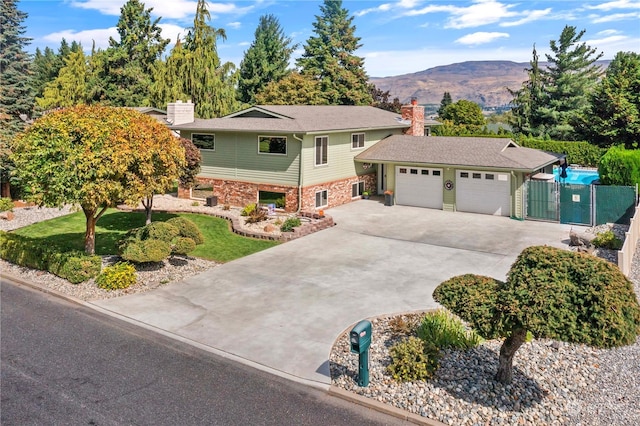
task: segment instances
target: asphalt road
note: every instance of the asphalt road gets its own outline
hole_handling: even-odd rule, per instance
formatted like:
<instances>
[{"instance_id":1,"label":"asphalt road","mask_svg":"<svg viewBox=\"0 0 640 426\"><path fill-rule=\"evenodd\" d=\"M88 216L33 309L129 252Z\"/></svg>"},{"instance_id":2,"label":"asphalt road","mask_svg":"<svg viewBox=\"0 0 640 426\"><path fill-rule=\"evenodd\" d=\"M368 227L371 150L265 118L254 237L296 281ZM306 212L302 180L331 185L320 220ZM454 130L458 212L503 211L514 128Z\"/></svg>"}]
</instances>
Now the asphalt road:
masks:
<instances>
[{"instance_id":1,"label":"asphalt road","mask_svg":"<svg viewBox=\"0 0 640 426\"><path fill-rule=\"evenodd\" d=\"M0 355L1 385L0 423L5 426L58 424L71 425L176 425L391 425L407 423L363 407L332 397L321 391L256 370L56 297L2 279L0 283L1 337Z\"/></svg>"}]
</instances>

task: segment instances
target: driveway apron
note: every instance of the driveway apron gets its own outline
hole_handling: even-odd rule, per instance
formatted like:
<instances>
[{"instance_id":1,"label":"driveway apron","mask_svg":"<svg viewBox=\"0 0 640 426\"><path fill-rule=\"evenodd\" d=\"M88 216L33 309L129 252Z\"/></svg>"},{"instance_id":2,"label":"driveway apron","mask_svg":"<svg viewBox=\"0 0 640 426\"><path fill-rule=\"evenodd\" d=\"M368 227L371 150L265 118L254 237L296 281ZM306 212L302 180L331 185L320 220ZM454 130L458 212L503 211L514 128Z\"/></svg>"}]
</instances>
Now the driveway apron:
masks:
<instances>
[{"instance_id":1,"label":"driveway apron","mask_svg":"<svg viewBox=\"0 0 640 426\"><path fill-rule=\"evenodd\" d=\"M219 266L180 282L145 293L93 302L96 306L134 321L233 356L248 363L322 387L330 385L328 358L332 345L340 333L362 319L381 315L436 308L431 295L437 284L455 275L473 273L504 279L510 266L523 248L532 245L567 246L570 226L540 222L518 221L502 217L440 211L402 206L385 206L378 200L363 200L325 211L337 222L334 227Z\"/></svg>"}]
</instances>

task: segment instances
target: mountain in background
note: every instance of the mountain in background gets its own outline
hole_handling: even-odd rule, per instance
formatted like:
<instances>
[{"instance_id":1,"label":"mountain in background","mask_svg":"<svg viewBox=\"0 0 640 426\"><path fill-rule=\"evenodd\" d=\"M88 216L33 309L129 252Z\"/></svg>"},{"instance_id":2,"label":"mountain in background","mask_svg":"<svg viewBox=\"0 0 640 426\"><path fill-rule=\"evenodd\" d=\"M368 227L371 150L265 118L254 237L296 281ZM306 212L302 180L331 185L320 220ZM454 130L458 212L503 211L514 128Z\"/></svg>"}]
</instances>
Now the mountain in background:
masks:
<instances>
[{"instance_id":1,"label":"mountain in background","mask_svg":"<svg viewBox=\"0 0 640 426\"><path fill-rule=\"evenodd\" d=\"M531 66L528 62L520 63L509 61L468 61L444 66L439 66L415 73L381 78L372 77L369 81L385 92L389 90L391 99L396 97L404 104L415 98L419 104L440 104L445 92L449 92L454 102L461 99L469 100L477 103L486 109L507 106L513 98L506 89L519 90L528 77L525 69ZM610 60L596 62L605 69L610 62ZM547 63L539 62L540 67L544 68Z\"/></svg>"}]
</instances>

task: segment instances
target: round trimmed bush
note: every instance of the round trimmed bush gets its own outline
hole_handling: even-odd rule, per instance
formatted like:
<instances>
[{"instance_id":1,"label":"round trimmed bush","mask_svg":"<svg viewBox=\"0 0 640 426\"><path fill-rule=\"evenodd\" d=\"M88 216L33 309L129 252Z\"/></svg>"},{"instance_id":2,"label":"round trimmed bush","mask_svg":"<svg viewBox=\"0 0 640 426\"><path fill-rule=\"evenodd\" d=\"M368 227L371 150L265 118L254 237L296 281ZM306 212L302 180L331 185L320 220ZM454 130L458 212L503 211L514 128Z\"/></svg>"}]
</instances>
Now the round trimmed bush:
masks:
<instances>
[{"instance_id":1,"label":"round trimmed bush","mask_svg":"<svg viewBox=\"0 0 640 426\"><path fill-rule=\"evenodd\" d=\"M153 239L149 239L147 240L133 240L126 246L122 252L121 257L126 260L132 262L137 263L160 262L167 258L171 253L171 248L170 243L161 240Z\"/></svg>"},{"instance_id":2,"label":"round trimmed bush","mask_svg":"<svg viewBox=\"0 0 640 426\"><path fill-rule=\"evenodd\" d=\"M178 228L169 223L165 222L154 222L149 224L142 228L139 234L138 238L142 240L160 240L169 243L176 237L180 234Z\"/></svg>"},{"instance_id":3,"label":"round trimmed bush","mask_svg":"<svg viewBox=\"0 0 640 426\"><path fill-rule=\"evenodd\" d=\"M196 244L193 239L184 237L178 237L175 241L172 248L172 254L185 255L192 251L196 248Z\"/></svg>"},{"instance_id":4,"label":"round trimmed bush","mask_svg":"<svg viewBox=\"0 0 640 426\"><path fill-rule=\"evenodd\" d=\"M101 288L108 290L125 289L135 284L137 280L136 271L133 265L125 262L119 262L113 265L105 267L96 279L96 285Z\"/></svg>"},{"instance_id":5,"label":"round trimmed bush","mask_svg":"<svg viewBox=\"0 0 640 426\"><path fill-rule=\"evenodd\" d=\"M201 232L196 224L192 221L186 218L182 217L175 217L166 221L166 223L170 224L178 229L178 234L180 237L184 237L192 239L196 245L204 243L204 238Z\"/></svg>"}]
</instances>

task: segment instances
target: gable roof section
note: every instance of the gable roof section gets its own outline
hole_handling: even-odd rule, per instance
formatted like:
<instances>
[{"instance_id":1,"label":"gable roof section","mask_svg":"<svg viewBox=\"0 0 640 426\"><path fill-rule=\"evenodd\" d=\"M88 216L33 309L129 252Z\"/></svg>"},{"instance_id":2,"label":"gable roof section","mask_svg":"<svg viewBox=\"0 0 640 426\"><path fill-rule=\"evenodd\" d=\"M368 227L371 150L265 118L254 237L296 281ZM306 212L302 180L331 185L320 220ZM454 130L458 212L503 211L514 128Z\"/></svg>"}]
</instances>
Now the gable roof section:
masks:
<instances>
[{"instance_id":1,"label":"gable roof section","mask_svg":"<svg viewBox=\"0 0 640 426\"><path fill-rule=\"evenodd\" d=\"M172 126L174 130L209 131L221 130L226 131L259 132L313 133L382 129L403 129L407 127L406 123L402 122L400 114L395 113L369 106L344 106L329 105L323 106L301 105L257 105L220 118L206 119L197 119L193 122ZM435 122L427 124L439 124Z\"/></svg>"},{"instance_id":2,"label":"gable roof section","mask_svg":"<svg viewBox=\"0 0 640 426\"><path fill-rule=\"evenodd\" d=\"M380 162L426 164L449 166L481 167L532 171L553 163L559 160L558 155L534 149L521 147L511 140L502 138L458 137L427 136L421 137L400 135L395 135L382 140L356 156L356 161L376 163Z\"/></svg>"}]
</instances>

